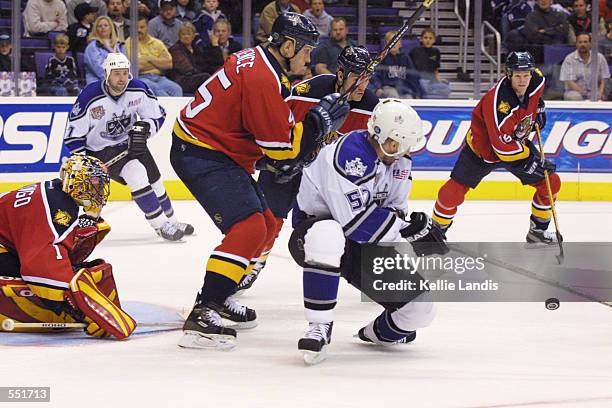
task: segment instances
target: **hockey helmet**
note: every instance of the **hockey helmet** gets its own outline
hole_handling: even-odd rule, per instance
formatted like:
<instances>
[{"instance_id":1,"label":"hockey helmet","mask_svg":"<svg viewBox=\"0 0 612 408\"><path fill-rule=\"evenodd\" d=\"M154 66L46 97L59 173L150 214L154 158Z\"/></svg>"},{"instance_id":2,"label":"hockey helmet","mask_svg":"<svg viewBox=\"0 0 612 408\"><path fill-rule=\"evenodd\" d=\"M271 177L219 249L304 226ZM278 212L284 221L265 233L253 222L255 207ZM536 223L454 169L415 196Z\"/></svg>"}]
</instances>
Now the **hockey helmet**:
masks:
<instances>
[{"instance_id":1,"label":"hockey helmet","mask_svg":"<svg viewBox=\"0 0 612 408\"><path fill-rule=\"evenodd\" d=\"M536 68L535 65L535 61L532 55L528 52L511 52L508 56L506 60L506 72L509 77L513 71L532 71Z\"/></svg>"},{"instance_id":2,"label":"hockey helmet","mask_svg":"<svg viewBox=\"0 0 612 408\"><path fill-rule=\"evenodd\" d=\"M62 182L62 190L75 200L79 205L84 207L85 211L99 213L106 202L110 193L110 177L106 165L100 160L94 157L82 155L73 155L66 160L61 167L60 172L60 178Z\"/></svg>"},{"instance_id":3,"label":"hockey helmet","mask_svg":"<svg viewBox=\"0 0 612 408\"><path fill-rule=\"evenodd\" d=\"M120 53L109 53L106 57L103 63L103 67L106 75L105 78L107 81L113 69L128 69L128 72L130 72L130 62L128 58L124 54Z\"/></svg>"},{"instance_id":4,"label":"hockey helmet","mask_svg":"<svg viewBox=\"0 0 612 408\"><path fill-rule=\"evenodd\" d=\"M416 111L411 107L398 99L387 99L378 103L374 109L372 115L368 121L368 131L377 141L381 147L382 152L387 156L397 158L409 153L411 148L418 145L424 138L422 122ZM389 138L399 143L398 149L396 153L389 154L382 146Z\"/></svg>"},{"instance_id":5,"label":"hockey helmet","mask_svg":"<svg viewBox=\"0 0 612 408\"><path fill-rule=\"evenodd\" d=\"M291 12L286 12L277 17L273 24L271 34L269 38L270 44L276 47L280 47L285 40L293 40L295 44L295 52L296 54L306 45L314 47L317 45L319 33L315 25L306 17L300 14Z\"/></svg>"},{"instance_id":6,"label":"hockey helmet","mask_svg":"<svg viewBox=\"0 0 612 408\"><path fill-rule=\"evenodd\" d=\"M354 73L361 74L372 61L369 51L365 47L359 46L346 46L341 52L337 60L338 66L338 70L342 70L347 75L352 72Z\"/></svg>"}]
</instances>

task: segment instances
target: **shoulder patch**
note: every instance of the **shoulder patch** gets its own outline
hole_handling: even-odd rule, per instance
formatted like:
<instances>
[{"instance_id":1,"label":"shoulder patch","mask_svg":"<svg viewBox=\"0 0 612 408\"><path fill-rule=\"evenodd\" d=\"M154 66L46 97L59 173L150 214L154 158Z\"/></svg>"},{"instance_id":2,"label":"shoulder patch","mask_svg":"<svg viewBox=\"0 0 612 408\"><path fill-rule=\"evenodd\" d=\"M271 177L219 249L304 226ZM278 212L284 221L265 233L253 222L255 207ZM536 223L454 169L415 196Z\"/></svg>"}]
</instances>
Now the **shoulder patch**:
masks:
<instances>
[{"instance_id":1,"label":"shoulder patch","mask_svg":"<svg viewBox=\"0 0 612 408\"><path fill-rule=\"evenodd\" d=\"M79 102L77 101L74 105L71 111L71 114L75 116L77 115L81 112L81 108Z\"/></svg>"},{"instance_id":2,"label":"shoulder patch","mask_svg":"<svg viewBox=\"0 0 612 408\"><path fill-rule=\"evenodd\" d=\"M497 110L498 108L498 111L504 114L506 114L510 111L511 107L509 103L505 101L502 100L499 104Z\"/></svg>"},{"instance_id":3,"label":"shoulder patch","mask_svg":"<svg viewBox=\"0 0 612 408\"><path fill-rule=\"evenodd\" d=\"M310 90L311 85L307 82L304 82L299 84L295 87L297 95L302 95L308 93Z\"/></svg>"},{"instance_id":4,"label":"shoulder patch","mask_svg":"<svg viewBox=\"0 0 612 408\"><path fill-rule=\"evenodd\" d=\"M363 164L360 157L356 157L352 160L346 160L344 167L345 172L347 176L363 177L368 167L367 165Z\"/></svg>"},{"instance_id":5,"label":"shoulder patch","mask_svg":"<svg viewBox=\"0 0 612 408\"><path fill-rule=\"evenodd\" d=\"M360 185L367 182L373 178L375 174L377 157L375 152L366 139L367 131L355 131L344 136L336 145L334 156L334 167L337 172L356 185Z\"/></svg>"},{"instance_id":6,"label":"shoulder patch","mask_svg":"<svg viewBox=\"0 0 612 408\"><path fill-rule=\"evenodd\" d=\"M71 215L67 212L60 209L58 209L53 217L54 223L67 227L69 226L72 219Z\"/></svg>"}]
</instances>

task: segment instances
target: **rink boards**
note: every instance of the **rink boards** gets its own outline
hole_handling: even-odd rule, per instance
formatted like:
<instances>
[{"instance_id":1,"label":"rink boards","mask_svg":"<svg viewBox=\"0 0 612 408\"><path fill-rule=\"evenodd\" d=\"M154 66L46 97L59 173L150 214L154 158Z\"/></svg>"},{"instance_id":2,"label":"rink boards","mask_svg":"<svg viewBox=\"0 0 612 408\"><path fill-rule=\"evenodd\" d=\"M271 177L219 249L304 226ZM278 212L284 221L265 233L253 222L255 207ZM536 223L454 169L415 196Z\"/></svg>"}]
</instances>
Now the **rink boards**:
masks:
<instances>
[{"instance_id":1,"label":"rink boards","mask_svg":"<svg viewBox=\"0 0 612 408\"><path fill-rule=\"evenodd\" d=\"M542 133L545 154L555 161L564 184L558 198L566 200L612 200L612 103L576 103L547 101L547 124ZM74 98L48 97L25 98L1 98L0 103L0 192L13 189L27 183L56 177L63 156L68 155L61 141ZM470 123L471 113L476 101L415 100L410 102L424 121L426 140L413 151L414 166L412 199L435 199L438 188L446 180L463 145ZM166 120L160 132L148 142L157 162L169 193L174 199L188 199L192 198L171 167L168 156L171 139L171 129L177 114L189 100L188 98L159 98L167 113ZM467 195L470 199L524 199L532 197L532 190L523 186L506 172L493 172L478 188ZM125 187L113 184L111 199L129 199L129 192Z\"/></svg>"}]
</instances>

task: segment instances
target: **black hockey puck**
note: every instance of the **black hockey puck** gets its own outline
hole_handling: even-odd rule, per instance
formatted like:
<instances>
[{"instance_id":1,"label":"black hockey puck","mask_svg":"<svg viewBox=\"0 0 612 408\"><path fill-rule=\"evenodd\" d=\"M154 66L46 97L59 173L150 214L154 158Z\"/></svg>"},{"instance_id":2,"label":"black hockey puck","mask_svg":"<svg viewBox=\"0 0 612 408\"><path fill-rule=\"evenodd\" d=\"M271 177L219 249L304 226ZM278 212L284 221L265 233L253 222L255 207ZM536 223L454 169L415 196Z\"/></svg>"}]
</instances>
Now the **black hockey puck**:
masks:
<instances>
[{"instance_id":1,"label":"black hockey puck","mask_svg":"<svg viewBox=\"0 0 612 408\"><path fill-rule=\"evenodd\" d=\"M549 310L556 310L560 307L560 303L559 299L555 298L550 298L545 301L545 307Z\"/></svg>"}]
</instances>

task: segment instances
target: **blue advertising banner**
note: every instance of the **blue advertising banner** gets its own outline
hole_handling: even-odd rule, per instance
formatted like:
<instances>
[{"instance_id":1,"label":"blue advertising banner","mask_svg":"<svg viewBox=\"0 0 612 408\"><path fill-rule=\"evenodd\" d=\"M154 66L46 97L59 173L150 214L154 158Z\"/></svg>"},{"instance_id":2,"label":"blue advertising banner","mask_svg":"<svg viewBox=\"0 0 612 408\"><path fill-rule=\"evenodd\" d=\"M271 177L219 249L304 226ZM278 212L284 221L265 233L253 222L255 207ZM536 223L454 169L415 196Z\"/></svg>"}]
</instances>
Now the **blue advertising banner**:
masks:
<instances>
[{"instance_id":1,"label":"blue advertising banner","mask_svg":"<svg viewBox=\"0 0 612 408\"><path fill-rule=\"evenodd\" d=\"M71 104L65 103L50 104L4 103L0 105L0 173L37 173L58 171L62 156L68 154L61 142ZM599 173L612 172L612 140L611 133L612 109L547 108L547 126L542 132L545 153L555 161L559 172L580 172ZM413 152L415 170L448 171L452 168L461 149L470 126L472 107L462 103L453 106L451 101L446 101L444 106L419 106L417 101L411 102L424 121L426 140Z\"/></svg>"}]
</instances>

